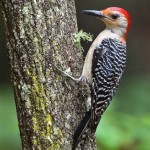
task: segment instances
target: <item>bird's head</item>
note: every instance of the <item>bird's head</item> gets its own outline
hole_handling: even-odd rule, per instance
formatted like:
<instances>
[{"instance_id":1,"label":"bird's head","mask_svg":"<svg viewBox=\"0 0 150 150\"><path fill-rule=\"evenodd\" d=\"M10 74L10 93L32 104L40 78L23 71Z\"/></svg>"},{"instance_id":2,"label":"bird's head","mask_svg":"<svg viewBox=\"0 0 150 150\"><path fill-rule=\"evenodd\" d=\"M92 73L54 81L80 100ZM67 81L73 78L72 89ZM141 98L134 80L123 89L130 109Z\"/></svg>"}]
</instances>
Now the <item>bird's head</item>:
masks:
<instances>
[{"instance_id":1,"label":"bird's head","mask_svg":"<svg viewBox=\"0 0 150 150\"><path fill-rule=\"evenodd\" d=\"M100 11L92 10L83 10L82 13L98 17L99 18L106 24L106 28L111 30L113 32L117 34L123 38L126 39L126 37L130 28L131 22L130 16L128 12L125 10L121 8L117 7L110 7L108 8Z\"/></svg>"}]
</instances>

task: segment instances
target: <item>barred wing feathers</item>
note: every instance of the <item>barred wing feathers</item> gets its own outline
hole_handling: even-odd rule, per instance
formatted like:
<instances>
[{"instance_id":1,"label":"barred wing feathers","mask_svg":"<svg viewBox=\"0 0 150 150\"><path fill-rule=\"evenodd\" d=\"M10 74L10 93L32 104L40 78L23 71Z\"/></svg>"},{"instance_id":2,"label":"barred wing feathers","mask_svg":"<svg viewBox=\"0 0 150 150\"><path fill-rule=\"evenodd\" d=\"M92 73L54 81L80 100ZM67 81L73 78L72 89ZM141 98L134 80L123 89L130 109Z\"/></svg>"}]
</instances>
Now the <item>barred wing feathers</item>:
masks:
<instances>
[{"instance_id":1,"label":"barred wing feathers","mask_svg":"<svg viewBox=\"0 0 150 150\"><path fill-rule=\"evenodd\" d=\"M112 99L113 95L114 95L119 84L120 79L124 70L126 61L126 45L120 41L112 39L104 39L101 43L100 45L97 45L94 51L92 63L92 76L91 95L91 99L92 97L91 104L92 105L91 112L91 120L92 130L94 130L95 131L103 113L105 111L109 104Z\"/></svg>"}]
</instances>

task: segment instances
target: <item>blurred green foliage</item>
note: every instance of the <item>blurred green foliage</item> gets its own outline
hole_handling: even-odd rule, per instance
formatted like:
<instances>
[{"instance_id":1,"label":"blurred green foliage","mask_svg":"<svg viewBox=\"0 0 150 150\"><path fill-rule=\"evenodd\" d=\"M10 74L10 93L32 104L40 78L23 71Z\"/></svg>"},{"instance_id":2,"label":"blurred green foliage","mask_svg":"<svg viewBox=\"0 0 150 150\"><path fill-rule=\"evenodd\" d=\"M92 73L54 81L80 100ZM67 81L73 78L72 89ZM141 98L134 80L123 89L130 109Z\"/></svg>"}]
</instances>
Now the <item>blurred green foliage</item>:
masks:
<instances>
[{"instance_id":1,"label":"blurred green foliage","mask_svg":"<svg viewBox=\"0 0 150 150\"><path fill-rule=\"evenodd\" d=\"M150 77L143 75L136 75L129 77L125 76L120 85L116 95L108 108L104 114L100 123L97 130L96 135L98 150L149 150L150 148L149 144L150 138L150 107ZM1 117L0 124L0 150L21 150L21 144L20 140L18 127L15 106L12 89L10 86L0 86L0 119Z\"/></svg>"},{"instance_id":2,"label":"blurred green foliage","mask_svg":"<svg viewBox=\"0 0 150 150\"><path fill-rule=\"evenodd\" d=\"M126 78L126 80L124 80L119 88L115 97L111 103L110 106L106 112L105 112L99 125L96 133L97 143L98 150L149 150L150 148L149 141L150 143L150 87L150 75L149 77L144 75L139 76L135 75L136 76Z\"/></svg>"},{"instance_id":3,"label":"blurred green foliage","mask_svg":"<svg viewBox=\"0 0 150 150\"><path fill-rule=\"evenodd\" d=\"M9 86L4 85L0 85L0 150L21 150L21 144L19 134L17 118L15 106L15 102L13 96L12 88Z\"/></svg>"}]
</instances>

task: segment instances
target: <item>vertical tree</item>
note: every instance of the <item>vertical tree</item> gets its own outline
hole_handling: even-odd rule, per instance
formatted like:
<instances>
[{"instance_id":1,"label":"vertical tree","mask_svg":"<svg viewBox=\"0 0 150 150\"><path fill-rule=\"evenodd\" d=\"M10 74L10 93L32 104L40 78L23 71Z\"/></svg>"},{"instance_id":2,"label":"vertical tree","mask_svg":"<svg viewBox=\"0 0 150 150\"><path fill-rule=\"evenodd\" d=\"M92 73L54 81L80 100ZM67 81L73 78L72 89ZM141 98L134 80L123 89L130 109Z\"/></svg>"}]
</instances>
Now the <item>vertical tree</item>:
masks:
<instances>
[{"instance_id":1,"label":"vertical tree","mask_svg":"<svg viewBox=\"0 0 150 150\"><path fill-rule=\"evenodd\" d=\"M1 8L4 20L7 46L9 51L9 57L11 70L11 74L14 90L16 107L23 149L57 150L62 149L66 150L71 149L72 141L72 136L77 125L83 116L85 109L85 101L86 96L82 92L82 87L56 74L51 66L52 61L63 69L71 70L74 75L79 76L81 68L82 61L80 52L77 49L75 43L74 36L77 32L77 27L75 7L74 0L0 0ZM86 142L85 149L93 150L96 147L93 139L89 137Z\"/></svg>"}]
</instances>

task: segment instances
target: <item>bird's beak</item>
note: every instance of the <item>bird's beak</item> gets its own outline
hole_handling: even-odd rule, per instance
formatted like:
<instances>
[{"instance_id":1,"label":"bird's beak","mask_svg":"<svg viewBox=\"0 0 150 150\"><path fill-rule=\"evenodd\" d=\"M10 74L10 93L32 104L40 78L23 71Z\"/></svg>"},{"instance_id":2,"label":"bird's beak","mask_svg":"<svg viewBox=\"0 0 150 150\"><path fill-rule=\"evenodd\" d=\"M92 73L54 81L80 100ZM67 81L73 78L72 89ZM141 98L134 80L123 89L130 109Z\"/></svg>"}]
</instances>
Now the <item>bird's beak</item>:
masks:
<instances>
[{"instance_id":1,"label":"bird's beak","mask_svg":"<svg viewBox=\"0 0 150 150\"><path fill-rule=\"evenodd\" d=\"M82 13L85 14L91 15L94 16L101 18L105 18L105 16L100 12L102 11L92 10L82 10Z\"/></svg>"}]
</instances>

